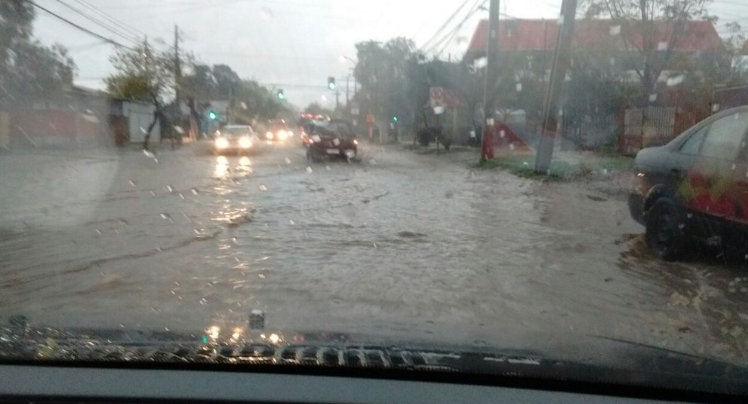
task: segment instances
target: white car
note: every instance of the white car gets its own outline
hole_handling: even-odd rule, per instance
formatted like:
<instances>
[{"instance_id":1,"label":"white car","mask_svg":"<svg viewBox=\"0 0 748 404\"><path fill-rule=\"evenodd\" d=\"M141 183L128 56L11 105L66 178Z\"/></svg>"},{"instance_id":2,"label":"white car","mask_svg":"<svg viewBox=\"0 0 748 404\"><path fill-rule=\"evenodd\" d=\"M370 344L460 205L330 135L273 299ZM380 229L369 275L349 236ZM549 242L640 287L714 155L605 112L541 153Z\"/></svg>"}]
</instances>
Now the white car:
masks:
<instances>
[{"instance_id":1,"label":"white car","mask_svg":"<svg viewBox=\"0 0 748 404\"><path fill-rule=\"evenodd\" d=\"M215 132L213 143L213 149L216 154L229 153L249 153L254 151L260 146L260 140L253 130L251 126L247 125L228 125Z\"/></svg>"}]
</instances>

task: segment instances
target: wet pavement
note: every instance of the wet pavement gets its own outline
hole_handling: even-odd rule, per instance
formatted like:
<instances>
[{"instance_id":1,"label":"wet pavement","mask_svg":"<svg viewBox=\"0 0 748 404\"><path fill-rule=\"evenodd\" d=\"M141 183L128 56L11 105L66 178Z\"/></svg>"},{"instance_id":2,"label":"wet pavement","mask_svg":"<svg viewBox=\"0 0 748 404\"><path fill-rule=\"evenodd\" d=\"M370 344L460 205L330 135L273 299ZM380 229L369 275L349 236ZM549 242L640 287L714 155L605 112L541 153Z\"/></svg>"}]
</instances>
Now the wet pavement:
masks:
<instances>
[{"instance_id":1,"label":"wet pavement","mask_svg":"<svg viewBox=\"0 0 748 404\"><path fill-rule=\"evenodd\" d=\"M501 171L475 171L467 163L476 157L466 152L437 156L416 154L395 146L364 146L361 162L308 163L300 146L293 144L246 157L209 155L197 144L149 155L132 150L22 151L0 155L0 320L19 313L45 325L193 330L216 324L245 323L251 309L266 310L268 328L340 331L474 344L536 346L526 335L541 335L546 345L563 336L605 336L739 361L748 355L744 331L748 318L748 272L740 265L707 258L672 264L655 260L642 244L642 227L630 219L625 201L574 183L546 183L520 178Z\"/></svg>"}]
</instances>

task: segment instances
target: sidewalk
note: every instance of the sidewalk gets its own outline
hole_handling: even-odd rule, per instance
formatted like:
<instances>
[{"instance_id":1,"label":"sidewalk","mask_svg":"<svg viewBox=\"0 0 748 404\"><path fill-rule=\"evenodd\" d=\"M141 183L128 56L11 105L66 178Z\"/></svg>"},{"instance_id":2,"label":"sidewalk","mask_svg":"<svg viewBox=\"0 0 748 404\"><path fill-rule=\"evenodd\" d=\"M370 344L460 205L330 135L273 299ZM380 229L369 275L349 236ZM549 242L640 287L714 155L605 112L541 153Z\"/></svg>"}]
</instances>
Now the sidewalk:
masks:
<instances>
[{"instance_id":1,"label":"sidewalk","mask_svg":"<svg viewBox=\"0 0 748 404\"><path fill-rule=\"evenodd\" d=\"M591 191L598 192L607 196L622 199L626 198L634 180L633 165L633 158L622 156L597 153L586 151L555 151L549 171L545 174L538 174L534 172L535 157L535 150L499 150L495 158L487 161L483 164L479 164L480 150L474 147L462 146L453 146L450 151L441 150L437 157L435 146L424 147L408 145L399 145L420 155L427 154L453 162L466 164L478 169L502 169L518 176L543 181L555 181L573 183Z\"/></svg>"},{"instance_id":2,"label":"sidewalk","mask_svg":"<svg viewBox=\"0 0 748 404\"><path fill-rule=\"evenodd\" d=\"M520 176L544 180L570 182L577 183L591 190L615 197L626 197L634 179L633 166L633 158L622 156L601 154L592 152L560 151L555 151L549 170L545 175L534 172L535 152L531 150L524 152L503 152L487 162L482 168L501 168Z\"/></svg>"}]
</instances>

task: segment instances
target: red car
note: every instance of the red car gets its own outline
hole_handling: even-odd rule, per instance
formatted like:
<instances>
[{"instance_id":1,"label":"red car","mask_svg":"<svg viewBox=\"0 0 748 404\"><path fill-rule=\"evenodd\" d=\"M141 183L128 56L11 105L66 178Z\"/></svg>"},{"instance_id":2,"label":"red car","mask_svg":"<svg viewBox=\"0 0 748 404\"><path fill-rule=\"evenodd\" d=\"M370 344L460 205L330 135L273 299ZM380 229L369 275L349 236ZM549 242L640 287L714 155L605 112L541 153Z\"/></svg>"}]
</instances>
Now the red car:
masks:
<instances>
[{"instance_id":1,"label":"red car","mask_svg":"<svg viewBox=\"0 0 748 404\"><path fill-rule=\"evenodd\" d=\"M312 161L316 162L326 158L342 158L350 161L356 159L358 155L358 142L350 121L339 119L334 119L327 122L317 122L308 124L305 129L305 135L303 141L307 148L307 158Z\"/></svg>"}]
</instances>

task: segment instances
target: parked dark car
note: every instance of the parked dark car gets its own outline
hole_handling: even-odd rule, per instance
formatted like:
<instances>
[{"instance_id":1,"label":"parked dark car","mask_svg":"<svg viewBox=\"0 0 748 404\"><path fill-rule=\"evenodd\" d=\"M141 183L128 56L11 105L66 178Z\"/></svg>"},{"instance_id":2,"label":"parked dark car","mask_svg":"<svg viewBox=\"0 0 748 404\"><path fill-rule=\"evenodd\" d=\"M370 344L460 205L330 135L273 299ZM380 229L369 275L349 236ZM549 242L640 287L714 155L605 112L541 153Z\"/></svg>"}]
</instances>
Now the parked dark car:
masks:
<instances>
[{"instance_id":1,"label":"parked dark car","mask_svg":"<svg viewBox=\"0 0 748 404\"><path fill-rule=\"evenodd\" d=\"M341 158L349 160L353 160L357 158L358 154L358 142L352 125L350 121L339 119L334 119L327 122L317 122L308 124L304 131L306 135L304 141L307 148L307 157L314 162L319 161L325 158Z\"/></svg>"},{"instance_id":2,"label":"parked dark car","mask_svg":"<svg viewBox=\"0 0 748 404\"><path fill-rule=\"evenodd\" d=\"M635 165L637 185L629 197L629 206L632 217L646 227L646 239L649 246L664 260L675 260L681 258L693 242L699 242L726 252L744 252L748 245L748 151L745 146L748 129L748 106L725 111L710 117L687 130L665 146L643 149L636 156Z\"/></svg>"}]
</instances>

